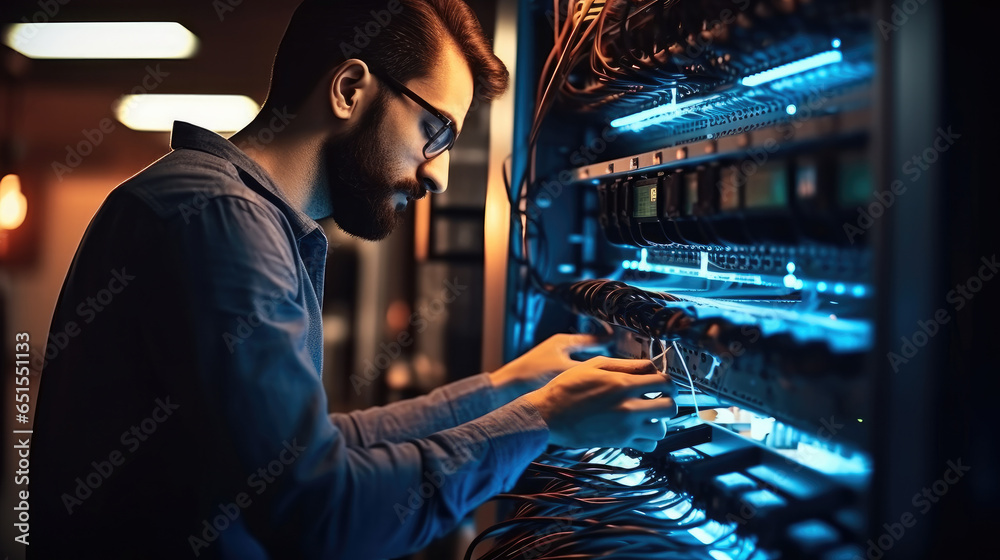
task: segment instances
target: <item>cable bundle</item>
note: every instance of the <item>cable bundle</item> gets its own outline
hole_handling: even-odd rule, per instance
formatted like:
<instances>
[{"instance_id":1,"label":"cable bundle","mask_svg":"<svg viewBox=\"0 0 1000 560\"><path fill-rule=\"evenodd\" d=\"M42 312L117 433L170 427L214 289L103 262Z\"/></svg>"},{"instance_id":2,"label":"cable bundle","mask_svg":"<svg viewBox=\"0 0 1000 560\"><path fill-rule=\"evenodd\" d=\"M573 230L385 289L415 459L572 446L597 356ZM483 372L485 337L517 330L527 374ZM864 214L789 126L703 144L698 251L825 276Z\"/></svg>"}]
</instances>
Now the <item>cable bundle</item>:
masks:
<instances>
[{"instance_id":1,"label":"cable bundle","mask_svg":"<svg viewBox=\"0 0 1000 560\"><path fill-rule=\"evenodd\" d=\"M509 175L504 165L503 178L510 209L510 233L512 241L509 246L509 259L517 268L517 274L512 277L515 295L512 311L516 319L514 339L518 351L532 342L531 327L544 304L543 297L551 288L543 279L547 241L542 223L527 210L529 176L533 173L536 141L541 125L555 98L555 94L581 56L605 4L605 0L570 0L564 10L560 0L553 0L554 44L542 68L535 100L535 110L527 143L522 145L525 163L514 167L521 157L511 158L512 168ZM532 240L540 255L532 255Z\"/></svg>"},{"instance_id":2,"label":"cable bundle","mask_svg":"<svg viewBox=\"0 0 1000 560\"><path fill-rule=\"evenodd\" d=\"M558 286L553 293L576 313L590 316L611 324L623 327L651 338L660 339L664 338L673 339L690 328L696 319L692 308L681 308L678 303L670 307L667 302L680 302L678 298L666 293L648 292L618 281L596 279Z\"/></svg>"},{"instance_id":3,"label":"cable bundle","mask_svg":"<svg viewBox=\"0 0 1000 560\"><path fill-rule=\"evenodd\" d=\"M617 0L608 4L599 19L589 55L589 73L578 87L568 80L560 89L567 99L584 109L591 109L613 101L630 104L645 104L664 101L671 88L677 88L680 96L702 91L731 75L727 55L715 56L714 49L707 49L705 45L728 40L730 26L735 20L725 23L717 18L722 10L736 11L734 3L727 0L653 0L640 4L627 0ZM741 14L738 21L747 26L749 19Z\"/></svg>"},{"instance_id":4,"label":"cable bundle","mask_svg":"<svg viewBox=\"0 0 1000 560\"><path fill-rule=\"evenodd\" d=\"M560 0L554 0L554 45L543 65L536 95L536 108L529 140L530 145L534 144L544 116L549 110L554 99L553 95L566 81L570 71L578 64L585 54L585 48L590 42L593 32L599 21L603 19L605 0L571 0L566 8L566 13L561 16Z\"/></svg>"},{"instance_id":5,"label":"cable bundle","mask_svg":"<svg viewBox=\"0 0 1000 560\"><path fill-rule=\"evenodd\" d=\"M730 550L730 558L743 557L753 552L753 543L736 535L733 526L722 525L705 517L704 512L694 507L687 496L673 491L652 465L623 455L620 450L602 449L586 453L578 460L571 459L569 450L543 456L529 466L519 488L520 492L498 495L497 499L515 502L513 517L484 530L471 544L465 559L470 560L476 548L489 538L497 539L493 547L478 560L615 558L622 559L674 558L714 558L708 552L714 548ZM693 531L700 531L701 536L695 537Z\"/></svg>"},{"instance_id":6,"label":"cable bundle","mask_svg":"<svg viewBox=\"0 0 1000 560\"><path fill-rule=\"evenodd\" d=\"M561 79L556 88L568 103L582 110L595 109L612 103L619 108L634 110L713 91L739 77L755 71L791 54L770 49L777 41L807 35L809 31L825 32L830 12L838 13L849 1L821 9L799 0L609 0L580 40L589 40L587 44L560 45L558 33L554 52L569 53L567 69L557 76Z\"/></svg>"}]
</instances>

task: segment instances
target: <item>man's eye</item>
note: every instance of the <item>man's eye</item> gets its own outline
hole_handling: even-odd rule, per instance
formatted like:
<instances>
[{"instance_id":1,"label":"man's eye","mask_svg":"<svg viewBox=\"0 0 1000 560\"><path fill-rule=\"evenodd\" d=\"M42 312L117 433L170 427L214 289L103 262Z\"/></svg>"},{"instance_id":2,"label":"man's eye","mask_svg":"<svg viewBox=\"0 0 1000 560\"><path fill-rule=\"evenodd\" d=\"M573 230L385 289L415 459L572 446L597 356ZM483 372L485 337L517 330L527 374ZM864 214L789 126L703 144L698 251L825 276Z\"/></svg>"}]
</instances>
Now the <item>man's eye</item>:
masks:
<instances>
[{"instance_id":1,"label":"man's eye","mask_svg":"<svg viewBox=\"0 0 1000 560\"><path fill-rule=\"evenodd\" d=\"M425 122L423 125L424 133L427 139L431 139L436 131L433 126L429 123Z\"/></svg>"}]
</instances>

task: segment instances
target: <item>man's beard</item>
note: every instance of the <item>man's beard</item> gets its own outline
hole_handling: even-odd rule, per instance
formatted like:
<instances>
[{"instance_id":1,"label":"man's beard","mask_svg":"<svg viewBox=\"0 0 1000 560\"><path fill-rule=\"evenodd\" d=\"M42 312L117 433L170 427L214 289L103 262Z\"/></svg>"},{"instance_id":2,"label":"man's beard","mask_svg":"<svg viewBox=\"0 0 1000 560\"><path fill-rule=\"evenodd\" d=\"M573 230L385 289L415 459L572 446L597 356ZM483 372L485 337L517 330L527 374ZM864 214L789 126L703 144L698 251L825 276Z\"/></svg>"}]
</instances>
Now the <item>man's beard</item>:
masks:
<instances>
[{"instance_id":1,"label":"man's beard","mask_svg":"<svg viewBox=\"0 0 1000 560\"><path fill-rule=\"evenodd\" d=\"M416 180L393 180L395 168L391 165L392 159L386 143L381 140L380 133L386 111L388 98L385 92L379 92L370 109L363 117L358 127L344 138L328 142L323 148L334 220L339 228L350 235L373 241L384 239L404 220L407 203L398 192L412 199L422 198L426 193Z\"/></svg>"}]
</instances>

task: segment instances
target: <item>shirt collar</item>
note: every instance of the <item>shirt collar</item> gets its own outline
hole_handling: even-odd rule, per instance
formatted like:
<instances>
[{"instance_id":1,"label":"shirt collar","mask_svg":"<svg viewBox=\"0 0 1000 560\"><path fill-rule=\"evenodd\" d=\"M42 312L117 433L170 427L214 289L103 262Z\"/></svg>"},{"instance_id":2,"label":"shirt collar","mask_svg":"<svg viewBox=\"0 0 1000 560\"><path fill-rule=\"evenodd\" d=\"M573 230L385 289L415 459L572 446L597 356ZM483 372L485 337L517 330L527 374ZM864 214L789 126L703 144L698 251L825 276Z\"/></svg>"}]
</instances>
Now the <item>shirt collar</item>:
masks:
<instances>
[{"instance_id":1,"label":"shirt collar","mask_svg":"<svg viewBox=\"0 0 1000 560\"><path fill-rule=\"evenodd\" d=\"M288 219L297 241L320 227L314 220L304 213L293 207L265 170L229 140L207 129L182 121L175 121L171 134L170 145L172 149L186 148L202 151L227 160L239 169L241 178L247 186L273 203Z\"/></svg>"}]
</instances>

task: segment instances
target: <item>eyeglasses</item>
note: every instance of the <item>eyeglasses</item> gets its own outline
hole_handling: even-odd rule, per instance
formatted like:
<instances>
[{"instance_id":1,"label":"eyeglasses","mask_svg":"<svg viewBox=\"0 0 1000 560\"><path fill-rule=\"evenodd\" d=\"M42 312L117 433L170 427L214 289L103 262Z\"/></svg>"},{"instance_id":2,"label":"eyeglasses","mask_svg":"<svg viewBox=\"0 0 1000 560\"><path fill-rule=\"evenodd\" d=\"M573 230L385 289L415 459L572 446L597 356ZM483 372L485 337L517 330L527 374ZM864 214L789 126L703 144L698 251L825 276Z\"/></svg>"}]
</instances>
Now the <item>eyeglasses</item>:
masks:
<instances>
[{"instance_id":1,"label":"eyeglasses","mask_svg":"<svg viewBox=\"0 0 1000 560\"><path fill-rule=\"evenodd\" d=\"M430 138L423 149L423 154L426 159L431 159L452 148L457 136L457 132L453 121L397 80L380 70L369 67L372 73L398 92L407 96L443 123L439 129L430 134Z\"/></svg>"}]
</instances>

